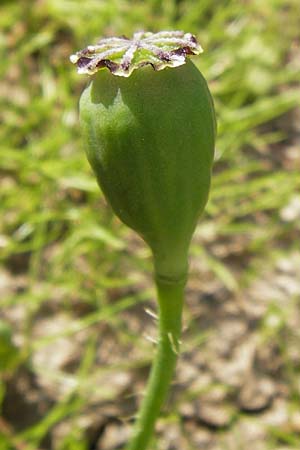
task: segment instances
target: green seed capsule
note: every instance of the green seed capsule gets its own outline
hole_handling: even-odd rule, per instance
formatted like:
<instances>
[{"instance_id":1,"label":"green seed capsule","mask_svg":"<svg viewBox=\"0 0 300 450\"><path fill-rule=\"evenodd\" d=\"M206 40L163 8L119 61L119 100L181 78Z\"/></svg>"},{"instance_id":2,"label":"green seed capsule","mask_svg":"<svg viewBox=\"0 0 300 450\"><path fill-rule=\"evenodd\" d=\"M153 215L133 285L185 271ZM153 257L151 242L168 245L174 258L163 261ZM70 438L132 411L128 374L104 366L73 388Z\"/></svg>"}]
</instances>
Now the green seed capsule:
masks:
<instances>
[{"instance_id":1,"label":"green seed capsule","mask_svg":"<svg viewBox=\"0 0 300 450\"><path fill-rule=\"evenodd\" d=\"M138 69L128 78L113 76L106 70L97 72L83 93L80 102L80 121L87 148L87 155L99 183L108 201L119 218L141 236L151 248L154 256L156 274L161 277L178 278L186 273L187 255L188 247L198 219L204 208L208 197L214 149L215 131L215 118L212 100L206 82L200 72L190 60L185 65L175 68L166 68L158 72L147 66Z\"/></svg>"}]
</instances>

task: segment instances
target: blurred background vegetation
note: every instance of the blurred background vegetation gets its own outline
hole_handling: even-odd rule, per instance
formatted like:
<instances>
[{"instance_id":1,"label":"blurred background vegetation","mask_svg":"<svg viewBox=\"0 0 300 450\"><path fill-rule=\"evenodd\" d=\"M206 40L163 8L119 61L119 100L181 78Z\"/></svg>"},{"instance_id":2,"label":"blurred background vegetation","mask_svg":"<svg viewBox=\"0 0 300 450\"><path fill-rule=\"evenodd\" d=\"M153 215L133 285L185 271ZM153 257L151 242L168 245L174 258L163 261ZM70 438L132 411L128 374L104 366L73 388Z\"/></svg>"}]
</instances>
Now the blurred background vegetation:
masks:
<instances>
[{"instance_id":1,"label":"blurred background vegetation","mask_svg":"<svg viewBox=\"0 0 300 450\"><path fill-rule=\"evenodd\" d=\"M183 352L169 402L158 425L158 438L153 450L210 450L295 449L300 447L300 134L300 6L298 0L149 0L145 1L109 0L2 0L0 6L0 184L1 188L0 259L0 373L0 450L111 450L123 447L140 398L155 346L144 337L155 335L155 324L144 308L155 308L155 295L151 281L151 258L143 243L114 217L99 191L86 160L78 123L78 99L88 79L78 75L69 61L69 55L104 36L130 34L138 30L182 29L196 34L206 53L193 59L207 79L214 98L218 121L218 138L212 190L207 210L197 229L191 250L191 277L187 290Z\"/></svg>"}]
</instances>

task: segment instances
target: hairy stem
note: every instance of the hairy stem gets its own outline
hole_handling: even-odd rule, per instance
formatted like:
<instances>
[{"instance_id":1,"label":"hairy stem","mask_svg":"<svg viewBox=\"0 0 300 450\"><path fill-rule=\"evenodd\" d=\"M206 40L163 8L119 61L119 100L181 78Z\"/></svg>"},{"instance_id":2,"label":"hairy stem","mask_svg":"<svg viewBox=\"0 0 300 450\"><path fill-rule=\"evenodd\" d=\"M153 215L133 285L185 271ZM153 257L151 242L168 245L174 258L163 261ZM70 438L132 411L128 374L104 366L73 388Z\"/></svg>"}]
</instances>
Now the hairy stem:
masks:
<instances>
[{"instance_id":1,"label":"hairy stem","mask_svg":"<svg viewBox=\"0 0 300 450\"><path fill-rule=\"evenodd\" d=\"M181 321L184 293L184 288L186 279L177 281L164 280L157 278L156 283L159 307L159 339L157 351L152 367L145 396L143 400L135 427L132 440L126 450L146 450L153 434L155 423L166 397L173 375L179 351L181 330Z\"/></svg>"}]
</instances>

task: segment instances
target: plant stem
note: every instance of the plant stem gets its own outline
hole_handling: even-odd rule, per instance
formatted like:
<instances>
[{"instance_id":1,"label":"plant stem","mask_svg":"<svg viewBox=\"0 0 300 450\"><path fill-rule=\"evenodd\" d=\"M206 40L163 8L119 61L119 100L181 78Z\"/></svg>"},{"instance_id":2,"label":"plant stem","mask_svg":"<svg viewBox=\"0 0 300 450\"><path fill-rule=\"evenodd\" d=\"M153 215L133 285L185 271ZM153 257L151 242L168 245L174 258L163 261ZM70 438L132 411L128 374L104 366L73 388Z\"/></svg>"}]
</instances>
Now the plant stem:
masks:
<instances>
[{"instance_id":1,"label":"plant stem","mask_svg":"<svg viewBox=\"0 0 300 450\"><path fill-rule=\"evenodd\" d=\"M186 278L178 280L167 280L157 277L156 280L159 308L159 339L157 351L152 367L146 392L138 416L132 440L126 450L145 450L147 447L153 434L155 423L166 397L172 378L175 368L180 346L181 325L181 321L184 293L184 289Z\"/></svg>"}]
</instances>

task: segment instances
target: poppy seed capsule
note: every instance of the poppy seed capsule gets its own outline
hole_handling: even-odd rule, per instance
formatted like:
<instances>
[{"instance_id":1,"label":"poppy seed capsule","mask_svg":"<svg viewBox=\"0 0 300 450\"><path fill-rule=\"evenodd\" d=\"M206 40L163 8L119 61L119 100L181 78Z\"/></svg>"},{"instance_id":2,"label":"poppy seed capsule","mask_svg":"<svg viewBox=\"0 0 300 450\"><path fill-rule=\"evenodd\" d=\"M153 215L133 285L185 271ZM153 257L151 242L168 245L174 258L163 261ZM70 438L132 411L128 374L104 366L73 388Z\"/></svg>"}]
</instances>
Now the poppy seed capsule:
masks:
<instances>
[{"instance_id":1,"label":"poppy seed capsule","mask_svg":"<svg viewBox=\"0 0 300 450\"><path fill-rule=\"evenodd\" d=\"M175 68L167 67L155 72L150 65L143 64L129 76L114 76L107 70L95 71L91 81L81 96L80 105L80 121L88 158L102 190L117 216L140 235L150 247L153 252L156 276L171 281L185 276L187 271L187 255L190 242L198 219L205 207L208 197L213 159L216 125L212 99L205 80L194 64L188 60L185 64ZM112 64L110 68L107 59L105 64L111 71L117 67ZM83 57L82 64L86 64L87 57Z\"/></svg>"}]
</instances>

